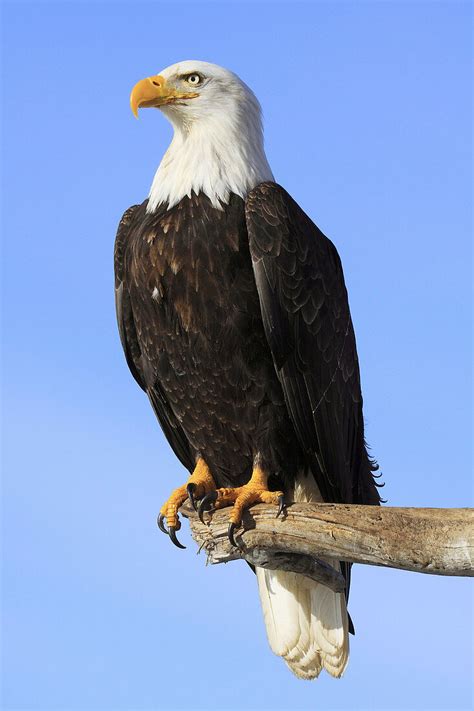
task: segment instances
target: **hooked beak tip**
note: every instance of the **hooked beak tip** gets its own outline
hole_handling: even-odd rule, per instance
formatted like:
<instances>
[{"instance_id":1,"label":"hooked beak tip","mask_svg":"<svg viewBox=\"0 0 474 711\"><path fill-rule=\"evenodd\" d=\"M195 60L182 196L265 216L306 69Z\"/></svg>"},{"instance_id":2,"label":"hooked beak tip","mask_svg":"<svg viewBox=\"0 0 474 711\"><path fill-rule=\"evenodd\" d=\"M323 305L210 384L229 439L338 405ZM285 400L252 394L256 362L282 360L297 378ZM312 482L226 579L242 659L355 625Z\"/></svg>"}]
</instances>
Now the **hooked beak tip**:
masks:
<instances>
[{"instance_id":1,"label":"hooked beak tip","mask_svg":"<svg viewBox=\"0 0 474 711\"><path fill-rule=\"evenodd\" d=\"M138 109L139 107L137 102L135 102L132 96L130 99L130 106L133 114L136 119L138 119Z\"/></svg>"}]
</instances>

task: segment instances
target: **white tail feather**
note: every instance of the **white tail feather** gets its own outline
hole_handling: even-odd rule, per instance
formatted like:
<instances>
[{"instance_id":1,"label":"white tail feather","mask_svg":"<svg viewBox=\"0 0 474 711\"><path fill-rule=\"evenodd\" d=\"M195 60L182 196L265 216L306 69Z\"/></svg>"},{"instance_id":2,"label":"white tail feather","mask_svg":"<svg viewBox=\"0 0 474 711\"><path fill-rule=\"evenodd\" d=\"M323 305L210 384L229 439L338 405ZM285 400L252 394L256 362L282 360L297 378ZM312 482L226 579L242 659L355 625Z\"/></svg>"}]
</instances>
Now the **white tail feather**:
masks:
<instances>
[{"instance_id":1,"label":"white tail feather","mask_svg":"<svg viewBox=\"0 0 474 711\"><path fill-rule=\"evenodd\" d=\"M275 654L282 657L295 675L304 679L315 679L323 668L335 677L341 677L346 667L349 655L348 618L344 593L335 593L325 586L299 574L256 568L260 596L269 644ZM301 473L296 480L293 497L294 501L323 501L313 476ZM325 561L336 567L340 565Z\"/></svg>"}]
</instances>

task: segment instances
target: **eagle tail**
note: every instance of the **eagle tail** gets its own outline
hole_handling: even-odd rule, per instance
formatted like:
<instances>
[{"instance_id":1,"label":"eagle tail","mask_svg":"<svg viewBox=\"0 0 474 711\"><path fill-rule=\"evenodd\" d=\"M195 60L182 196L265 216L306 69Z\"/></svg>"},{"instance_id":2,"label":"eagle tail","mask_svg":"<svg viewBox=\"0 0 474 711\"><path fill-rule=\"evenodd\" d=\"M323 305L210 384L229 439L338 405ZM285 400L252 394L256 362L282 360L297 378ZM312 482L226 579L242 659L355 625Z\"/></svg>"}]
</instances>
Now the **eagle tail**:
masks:
<instances>
[{"instance_id":1,"label":"eagle tail","mask_svg":"<svg viewBox=\"0 0 474 711\"><path fill-rule=\"evenodd\" d=\"M260 596L269 644L275 654L282 657L290 669L297 677L305 679L315 679L324 667L333 677L341 677L346 667L349 655L349 626L345 595L341 593L336 593L325 586L300 574L256 568ZM295 484L294 501L322 501L317 485L312 475L300 474ZM329 563L339 568L339 563Z\"/></svg>"}]
</instances>

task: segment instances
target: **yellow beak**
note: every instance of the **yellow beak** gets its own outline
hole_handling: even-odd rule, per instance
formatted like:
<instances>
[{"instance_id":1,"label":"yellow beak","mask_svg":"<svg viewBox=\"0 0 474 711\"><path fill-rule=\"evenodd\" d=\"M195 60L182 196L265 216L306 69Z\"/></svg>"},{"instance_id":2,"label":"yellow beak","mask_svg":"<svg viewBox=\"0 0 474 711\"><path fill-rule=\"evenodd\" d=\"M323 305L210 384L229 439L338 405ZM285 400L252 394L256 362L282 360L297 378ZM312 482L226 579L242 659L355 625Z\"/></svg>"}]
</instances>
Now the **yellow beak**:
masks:
<instances>
[{"instance_id":1,"label":"yellow beak","mask_svg":"<svg viewBox=\"0 0 474 711\"><path fill-rule=\"evenodd\" d=\"M130 103L133 114L138 118L138 109L141 107L157 107L174 102L179 99L195 98L199 94L191 92L179 92L175 89L167 84L166 79L160 75L156 75L140 80L133 88L130 97Z\"/></svg>"}]
</instances>

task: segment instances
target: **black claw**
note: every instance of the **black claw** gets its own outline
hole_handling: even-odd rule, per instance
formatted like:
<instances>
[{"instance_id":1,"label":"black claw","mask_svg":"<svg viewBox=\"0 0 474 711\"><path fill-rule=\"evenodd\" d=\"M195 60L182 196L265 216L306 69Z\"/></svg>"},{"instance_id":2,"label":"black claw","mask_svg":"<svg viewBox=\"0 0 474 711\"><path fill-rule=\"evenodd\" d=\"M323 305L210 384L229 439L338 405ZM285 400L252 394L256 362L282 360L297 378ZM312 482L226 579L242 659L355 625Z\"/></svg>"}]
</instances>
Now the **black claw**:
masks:
<instances>
[{"instance_id":1,"label":"black claw","mask_svg":"<svg viewBox=\"0 0 474 711\"><path fill-rule=\"evenodd\" d=\"M164 515L160 513L157 519L157 524L160 531L167 535L169 534L168 530L165 526L164 523L165 517Z\"/></svg>"},{"instance_id":2,"label":"black claw","mask_svg":"<svg viewBox=\"0 0 474 711\"><path fill-rule=\"evenodd\" d=\"M171 540L178 548L185 549L186 547L179 542L176 536L176 530L174 526L169 526L169 536Z\"/></svg>"},{"instance_id":3,"label":"black claw","mask_svg":"<svg viewBox=\"0 0 474 711\"><path fill-rule=\"evenodd\" d=\"M237 547L238 547L234 537L234 533L237 527L236 524L231 522L229 525L228 530L228 537L232 546Z\"/></svg>"},{"instance_id":4,"label":"black claw","mask_svg":"<svg viewBox=\"0 0 474 711\"><path fill-rule=\"evenodd\" d=\"M200 503L198 509L198 515L200 520L204 525L204 512L210 510L212 505L217 499L217 492L213 491L203 497Z\"/></svg>"},{"instance_id":5,"label":"black claw","mask_svg":"<svg viewBox=\"0 0 474 711\"><path fill-rule=\"evenodd\" d=\"M186 488L187 490L189 500L195 511L197 511L197 507L194 495L196 489L196 485L193 483L189 483Z\"/></svg>"},{"instance_id":6,"label":"black claw","mask_svg":"<svg viewBox=\"0 0 474 711\"><path fill-rule=\"evenodd\" d=\"M276 518L280 517L280 515L282 515L286 514L286 505L284 495L280 495L278 499L278 502L279 506L278 511L276 515Z\"/></svg>"}]
</instances>

